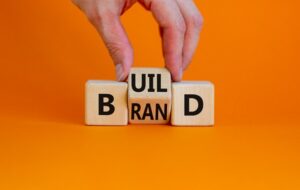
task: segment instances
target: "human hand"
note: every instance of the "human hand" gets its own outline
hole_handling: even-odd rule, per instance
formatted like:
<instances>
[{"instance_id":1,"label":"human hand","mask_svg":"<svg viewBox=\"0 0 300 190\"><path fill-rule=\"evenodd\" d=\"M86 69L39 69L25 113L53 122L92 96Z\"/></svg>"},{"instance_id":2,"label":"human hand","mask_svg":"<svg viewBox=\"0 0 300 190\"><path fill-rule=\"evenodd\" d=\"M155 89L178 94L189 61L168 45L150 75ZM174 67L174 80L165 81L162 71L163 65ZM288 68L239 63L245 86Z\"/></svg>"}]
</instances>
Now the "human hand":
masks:
<instances>
[{"instance_id":1,"label":"human hand","mask_svg":"<svg viewBox=\"0 0 300 190\"><path fill-rule=\"evenodd\" d=\"M138 2L148 10L151 11L155 19L159 24L163 47L163 53L166 67L171 73L173 81L181 81L183 70L185 70L191 61L193 55L198 43L199 37L199 33L201 29L203 21L202 17L200 13L192 0L72 0L87 16L90 21L96 28L106 45L115 64L117 79L120 81L124 81L127 77L133 62L133 50L119 17L135 3Z\"/></svg>"}]
</instances>

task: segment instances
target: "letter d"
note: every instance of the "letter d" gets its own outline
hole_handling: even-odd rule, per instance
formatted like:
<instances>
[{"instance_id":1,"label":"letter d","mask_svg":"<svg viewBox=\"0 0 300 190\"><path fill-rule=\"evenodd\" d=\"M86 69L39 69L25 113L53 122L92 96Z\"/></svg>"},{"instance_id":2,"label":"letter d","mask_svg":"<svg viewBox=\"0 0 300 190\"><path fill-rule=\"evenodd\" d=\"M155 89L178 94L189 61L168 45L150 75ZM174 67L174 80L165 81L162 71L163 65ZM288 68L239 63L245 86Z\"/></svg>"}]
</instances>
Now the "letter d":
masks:
<instances>
[{"instance_id":1,"label":"letter d","mask_svg":"<svg viewBox=\"0 0 300 190\"><path fill-rule=\"evenodd\" d=\"M184 115L187 116L193 116L199 114L203 109L203 100L200 96L193 94L185 94L184 97ZM198 105L197 109L193 111L190 110L190 99L195 99L197 101Z\"/></svg>"}]
</instances>

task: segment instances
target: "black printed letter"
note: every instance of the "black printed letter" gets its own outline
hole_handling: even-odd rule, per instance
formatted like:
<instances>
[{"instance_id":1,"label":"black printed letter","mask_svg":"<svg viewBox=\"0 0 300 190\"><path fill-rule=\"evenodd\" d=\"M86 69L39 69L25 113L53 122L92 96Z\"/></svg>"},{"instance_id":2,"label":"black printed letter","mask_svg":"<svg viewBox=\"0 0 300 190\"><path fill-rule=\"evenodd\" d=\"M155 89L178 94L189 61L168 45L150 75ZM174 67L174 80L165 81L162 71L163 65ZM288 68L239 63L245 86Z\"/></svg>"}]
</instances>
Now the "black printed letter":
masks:
<instances>
[{"instance_id":1,"label":"black printed letter","mask_svg":"<svg viewBox=\"0 0 300 190\"><path fill-rule=\"evenodd\" d=\"M187 116L193 116L199 114L203 109L203 100L200 96L193 94L185 94L184 97L184 115ZM194 99L198 102L198 106L196 110L192 111L191 112L190 107L189 105L190 99Z\"/></svg>"},{"instance_id":2,"label":"black printed letter","mask_svg":"<svg viewBox=\"0 0 300 190\"><path fill-rule=\"evenodd\" d=\"M115 108L112 104L113 100L114 102L114 97L110 94L98 94L99 100L99 115L109 115L113 114L114 110L115 112ZM108 111L104 111L104 106L106 106L110 109ZM104 102L104 98L107 98L108 100L109 101Z\"/></svg>"}]
</instances>

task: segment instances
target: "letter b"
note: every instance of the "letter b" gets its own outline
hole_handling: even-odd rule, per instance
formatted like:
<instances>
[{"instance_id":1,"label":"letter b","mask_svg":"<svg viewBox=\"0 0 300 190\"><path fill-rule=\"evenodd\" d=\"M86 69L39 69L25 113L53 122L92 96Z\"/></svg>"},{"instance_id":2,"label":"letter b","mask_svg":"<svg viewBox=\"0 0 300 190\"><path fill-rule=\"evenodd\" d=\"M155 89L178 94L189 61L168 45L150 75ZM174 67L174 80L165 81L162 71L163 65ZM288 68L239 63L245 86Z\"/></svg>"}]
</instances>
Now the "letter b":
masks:
<instances>
[{"instance_id":1,"label":"letter b","mask_svg":"<svg viewBox=\"0 0 300 190\"><path fill-rule=\"evenodd\" d=\"M115 108L112 103L113 103L114 99L114 97L110 94L99 94L99 115L112 115L114 113L115 109ZM108 111L105 111L104 108L105 106L109 108ZM109 100L105 101L104 100L105 98Z\"/></svg>"}]
</instances>

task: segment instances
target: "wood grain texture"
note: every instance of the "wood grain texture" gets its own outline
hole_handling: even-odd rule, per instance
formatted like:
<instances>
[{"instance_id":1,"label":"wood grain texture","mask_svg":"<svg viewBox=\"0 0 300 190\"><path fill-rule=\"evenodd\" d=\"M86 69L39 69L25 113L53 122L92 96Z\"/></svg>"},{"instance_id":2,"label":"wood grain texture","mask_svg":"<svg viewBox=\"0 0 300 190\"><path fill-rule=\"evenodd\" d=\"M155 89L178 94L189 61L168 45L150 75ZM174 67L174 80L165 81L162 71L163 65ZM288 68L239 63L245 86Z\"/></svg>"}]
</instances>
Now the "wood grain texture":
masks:
<instances>
[{"instance_id":1,"label":"wood grain texture","mask_svg":"<svg viewBox=\"0 0 300 190\"><path fill-rule=\"evenodd\" d=\"M203 81L186 81L182 82L176 82L172 83L172 104L171 123L172 125L183 126L209 126L214 125L214 86L211 82Z\"/></svg>"},{"instance_id":2,"label":"wood grain texture","mask_svg":"<svg viewBox=\"0 0 300 190\"><path fill-rule=\"evenodd\" d=\"M86 82L85 116L85 121L87 125L127 125L128 123L127 93L128 85L124 82L107 81L95 80L91 80ZM102 99L99 98L99 94L105 96L110 95L114 98L111 104L113 107L114 111L109 115L108 112L112 107L108 107L110 103L108 97L102 97ZM104 113L99 114L99 110L102 104L102 109Z\"/></svg>"}]
</instances>

